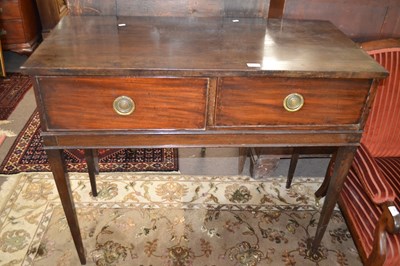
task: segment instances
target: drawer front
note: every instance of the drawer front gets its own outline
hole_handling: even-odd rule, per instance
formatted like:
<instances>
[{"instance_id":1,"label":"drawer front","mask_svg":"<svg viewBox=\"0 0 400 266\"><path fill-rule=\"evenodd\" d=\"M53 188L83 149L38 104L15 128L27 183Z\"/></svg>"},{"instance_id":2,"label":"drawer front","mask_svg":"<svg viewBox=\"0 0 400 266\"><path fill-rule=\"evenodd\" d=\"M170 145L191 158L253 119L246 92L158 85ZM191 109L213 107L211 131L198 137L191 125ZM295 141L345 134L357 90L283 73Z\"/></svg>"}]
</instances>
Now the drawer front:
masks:
<instances>
[{"instance_id":1,"label":"drawer front","mask_svg":"<svg viewBox=\"0 0 400 266\"><path fill-rule=\"evenodd\" d=\"M216 126L225 127L246 127L302 125L317 126L322 126L358 124L366 101L370 86L370 80L310 79L253 78L230 77L221 79L218 85L215 119ZM304 103L300 110L292 112L285 109L283 103L285 98L292 93L300 94L304 98Z\"/></svg>"},{"instance_id":2,"label":"drawer front","mask_svg":"<svg viewBox=\"0 0 400 266\"><path fill-rule=\"evenodd\" d=\"M176 78L113 78L59 77L49 78L43 77L38 78L40 96L46 116L48 130L83 130L154 129L205 129L206 103L208 79ZM125 105L115 100L123 95L133 100L134 110L130 115L121 115L114 109Z\"/></svg>"},{"instance_id":3,"label":"drawer front","mask_svg":"<svg viewBox=\"0 0 400 266\"><path fill-rule=\"evenodd\" d=\"M0 4L1 11L0 14L0 19L4 20L7 19L19 19L21 18L20 9L19 11L18 1L1 1Z\"/></svg>"},{"instance_id":4,"label":"drawer front","mask_svg":"<svg viewBox=\"0 0 400 266\"><path fill-rule=\"evenodd\" d=\"M22 21L18 20L8 20L6 21L1 21L0 24L0 29L2 32L1 39L3 44L8 44L23 43L27 41L25 37Z\"/></svg>"}]
</instances>

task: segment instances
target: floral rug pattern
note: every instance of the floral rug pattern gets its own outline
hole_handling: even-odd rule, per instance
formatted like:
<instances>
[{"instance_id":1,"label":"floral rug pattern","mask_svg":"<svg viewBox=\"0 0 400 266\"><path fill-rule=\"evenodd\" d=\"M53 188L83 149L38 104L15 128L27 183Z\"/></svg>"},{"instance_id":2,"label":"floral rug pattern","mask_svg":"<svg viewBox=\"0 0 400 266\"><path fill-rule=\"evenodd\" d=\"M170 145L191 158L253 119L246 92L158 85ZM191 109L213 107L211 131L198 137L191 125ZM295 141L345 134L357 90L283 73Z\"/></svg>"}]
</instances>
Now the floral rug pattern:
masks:
<instances>
[{"instance_id":1,"label":"floral rug pattern","mask_svg":"<svg viewBox=\"0 0 400 266\"><path fill-rule=\"evenodd\" d=\"M362 265L340 212L335 210L317 255L312 257L308 251L308 242L314 236L319 214L319 204L314 200L313 193L320 184L320 179L297 178L291 189L285 189L285 178L269 178L265 180L254 180L244 176L194 176L159 174L138 175L133 173L101 173L97 182L99 194L97 198L91 197L89 181L86 175L81 173L71 173L70 181L77 211L88 265L169 265L173 266L194 265L208 266L217 265ZM19 178L0 215L0 265L80 265L51 174L47 173L23 173L9 178Z\"/></svg>"}]
</instances>

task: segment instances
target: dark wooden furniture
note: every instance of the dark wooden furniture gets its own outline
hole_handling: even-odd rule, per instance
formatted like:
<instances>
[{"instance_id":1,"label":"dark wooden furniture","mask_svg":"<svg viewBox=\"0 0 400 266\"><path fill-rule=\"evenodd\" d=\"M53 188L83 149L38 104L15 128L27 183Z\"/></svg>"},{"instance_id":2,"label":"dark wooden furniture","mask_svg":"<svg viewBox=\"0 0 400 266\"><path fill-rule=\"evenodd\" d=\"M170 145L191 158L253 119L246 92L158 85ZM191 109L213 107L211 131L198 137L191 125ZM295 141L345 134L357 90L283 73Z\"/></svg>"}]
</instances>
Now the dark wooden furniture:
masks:
<instances>
[{"instance_id":1,"label":"dark wooden furniture","mask_svg":"<svg viewBox=\"0 0 400 266\"><path fill-rule=\"evenodd\" d=\"M6 76L6 72L4 63L3 50L2 52L1 38L0 40L0 75L1 77L5 77Z\"/></svg>"},{"instance_id":2,"label":"dark wooden furniture","mask_svg":"<svg viewBox=\"0 0 400 266\"><path fill-rule=\"evenodd\" d=\"M400 141L399 133L400 121L400 39L391 39L365 43L361 46L367 51L390 72L390 76L380 84L376 97L361 140L362 146L359 148L339 198L339 205L345 217L360 255L364 264L373 266L386 265L400 265Z\"/></svg>"},{"instance_id":3,"label":"dark wooden furniture","mask_svg":"<svg viewBox=\"0 0 400 266\"><path fill-rule=\"evenodd\" d=\"M63 17L68 14L68 10L66 0L36 0L37 9L40 17L42 32L43 37L47 36L47 35L56 25L61 19Z\"/></svg>"},{"instance_id":4,"label":"dark wooden furniture","mask_svg":"<svg viewBox=\"0 0 400 266\"><path fill-rule=\"evenodd\" d=\"M38 45L41 39L39 19L37 13L37 11L34 0L0 0L0 30L2 45L4 50L11 50L19 53L30 54Z\"/></svg>"},{"instance_id":5,"label":"dark wooden furniture","mask_svg":"<svg viewBox=\"0 0 400 266\"><path fill-rule=\"evenodd\" d=\"M21 69L33 76L37 102L39 107L44 143L56 183L81 262L85 263L84 250L60 150L66 148L82 148L87 150L92 187L95 195L93 149L108 147L226 147L230 146L249 147L305 147L324 146L337 147L336 167L330 182L315 238L310 245L310 254L316 254L359 141L379 79L388 75L385 70L330 23L322 21L270 20L259 18L205 18L82 16L64 18Z\"/></svg>"}]
</instances>

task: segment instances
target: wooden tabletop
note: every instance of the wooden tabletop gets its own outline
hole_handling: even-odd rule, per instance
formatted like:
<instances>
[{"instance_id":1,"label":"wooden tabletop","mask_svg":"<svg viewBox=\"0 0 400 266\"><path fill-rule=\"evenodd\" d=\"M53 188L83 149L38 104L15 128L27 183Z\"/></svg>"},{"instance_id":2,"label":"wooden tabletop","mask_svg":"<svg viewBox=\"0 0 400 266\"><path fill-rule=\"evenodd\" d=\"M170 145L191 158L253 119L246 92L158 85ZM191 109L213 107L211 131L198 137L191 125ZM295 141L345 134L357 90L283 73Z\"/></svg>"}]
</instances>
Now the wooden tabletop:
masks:
<instances>
[{"instance_id":1,"label":"wooden tabletop","mask_svg":"<svg viewBox=\"0 0 400 266\"><path fill-rule=\"evenodd\" d=\"M339 78L377 78L386 76L387 72L330 23L325 21L267 20L259 18L196 18L142 17L88 16L70 16L63 19L22 67L23 72L34 75L141 75L214 76L261 76L310 77Z\"/></svg>"}]
</instances>

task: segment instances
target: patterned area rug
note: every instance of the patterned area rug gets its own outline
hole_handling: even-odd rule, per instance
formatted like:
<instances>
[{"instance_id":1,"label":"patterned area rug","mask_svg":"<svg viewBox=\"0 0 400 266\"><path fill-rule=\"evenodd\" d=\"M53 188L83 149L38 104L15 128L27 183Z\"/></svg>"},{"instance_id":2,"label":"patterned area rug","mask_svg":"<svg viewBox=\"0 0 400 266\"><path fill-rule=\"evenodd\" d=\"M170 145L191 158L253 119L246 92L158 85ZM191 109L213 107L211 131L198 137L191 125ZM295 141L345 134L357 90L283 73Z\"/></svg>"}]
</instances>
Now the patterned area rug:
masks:
<instances>
[{"instance_id":1,"label":"patterned area rug","mask_svg":"<svg viewBox=\"0 0 400 266\"><path fill-rule=\"evenodd\" d=\"M311 195L320 184L320 179L297 178L291 189L285 189L285 179L276 178L260 181L241 176L229 177L188 176L178 175L135 175L131 173L102 173L98 181L99 197L91 198L89 181L86 174L72 173L70 177L72 190L76 204L88 265L168 265L173 266L196 265L206 266L219 265L362 265L340 211L335 211L316 257L309 256L307 242L314 236L319 214L319 206ZM80 265L51 175L47 173L25 173L18 175L18 181L0 215L0 265Z\"/></svg>"},{"instance_id":2,"label":"patterned area rug","mask_svg":"<svg viewBox=\"0 0 400 266\"><path fill-rule=\"evenodd\" d=\"M19 73L8 73L6 78L0 80L0 120L6 120L17 105L24 95L32 86L31 82L30 77Z\"/></svg>"},{"instance_id":3,"label":"patterned area rug","mask_svg":"<svg viewBox=\"0 0 400 266\"><path fill-rule=\"evenodd\" d=\"M132 172L149 171L178 171L178 149L171 149L157 148L155 149L107 149L99 150L99 163L100 171L109 172L121 172L128 171ZM36 110L18 137L0 167L0 173L5 174L13 174L23 172L49 172L50 168L40 135L40 122L38 113ZM68 171L73 172L86 172L87 170L83 150L65 150L64 153Z\"/></svg>"}]
</instances>

